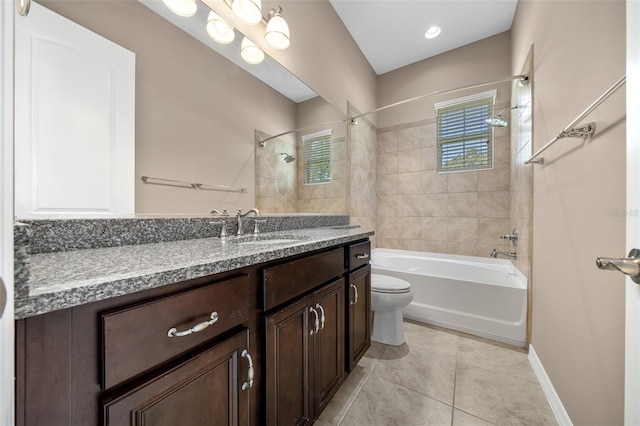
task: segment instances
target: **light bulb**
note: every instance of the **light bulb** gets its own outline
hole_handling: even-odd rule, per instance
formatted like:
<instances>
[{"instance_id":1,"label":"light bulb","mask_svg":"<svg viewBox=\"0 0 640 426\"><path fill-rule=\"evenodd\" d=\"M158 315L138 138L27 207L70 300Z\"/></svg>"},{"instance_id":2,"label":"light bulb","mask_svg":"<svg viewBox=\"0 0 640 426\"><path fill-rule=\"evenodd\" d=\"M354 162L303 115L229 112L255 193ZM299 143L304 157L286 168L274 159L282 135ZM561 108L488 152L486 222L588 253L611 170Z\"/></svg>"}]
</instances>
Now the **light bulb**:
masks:
<instances>
[{"instance_id":1,"label":"light bulb","mask_svg":"<svg viewBox=\"0 0 640 426\"><path fill-rule=\"evenodd\" d=\"M432 26L428 28L428 29L425 33L425 38L430 39L432 39L438 36L441 32L441 28L438 26Z\"/></svg>"},{"instance_id":2,"label":"light bulb","mask_svg":"<svg viewBox=\"0 0 640 426\"><path fill-rule=\"evenodd\" d=\"M290 36L288 25L281 15L279 9L270 19L267 25L265 36L265 40L273 47L280 50L288 48L290 44L289 34Z\"/></svg>"},{"instance_id":3,"label":"light bulb","mask_svg":"<svg viewBox=\"0 0 640 426\"><path fill-rule=\"evenodd\" d=\"M163 2L167 8L177 15L184 17L190 17L194 15L197 11L197 5L195 0L163 0Z\"/></svg>"},{"instance_id":4,"label":"light bulb","mask_svg":"<svg viewBox=\"0 0 640 426\"><path fill-rule=\"evenodd\" d=\"M253 25L259 23L262 19L261 4L261 0L233 0L231 7L235 15L239 18L245 23Z\"/></svg>"},{"instance_id":5,"label":"light bulb","mask_svg":"<svg viewBox=\"0 0 640 426\"><path fill-rule=\"evenodd\" d=\"M206 28L209 35L213 40L221 44L229 44L234 40L235 36L235 32L233 27L226 21L215 12L211 11L208 16Z\"/></svg>"},{"instance_id":6,"label":"light bulb","mask_svg":"<svg viewBox=\"0 0 640 426\"><path fill-rule=\"evenodd\" d=\"M241 56L247 63L252 64L257 64L261 63L264 59L264 52L256 45L252 41L245 37L241 44Z\"/></svg>"}]
</instances>

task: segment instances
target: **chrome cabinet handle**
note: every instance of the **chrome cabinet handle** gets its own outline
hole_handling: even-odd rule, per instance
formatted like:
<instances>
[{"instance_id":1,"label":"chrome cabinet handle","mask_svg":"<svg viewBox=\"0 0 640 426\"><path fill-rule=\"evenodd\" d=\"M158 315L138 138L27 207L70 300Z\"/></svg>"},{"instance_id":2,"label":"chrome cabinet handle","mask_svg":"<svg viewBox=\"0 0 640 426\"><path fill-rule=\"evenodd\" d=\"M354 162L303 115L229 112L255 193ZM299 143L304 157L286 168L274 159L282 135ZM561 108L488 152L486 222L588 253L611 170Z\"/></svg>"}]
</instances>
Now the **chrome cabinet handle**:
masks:
<instances>
[{"instance_id":1,"label":"chrome cabinet handle","mask_svg":"<svg viewBox=\"0 0 640 426\"><path fill-rule=\"evenodd\" d=\"M189 329L184 331L179 331L174 327L168 330L167 337L181 337L185 336L202 331L211 325L218 321L218 313L214 311L210 316L210 320L199 323L195 325Z\"/></svg>"},{"instance_id":2,"label":"chrome cabinet handle","mask_svg":"<svg viewBox=\"0 0 640 426\"><path fill-rule=\"evenodd\" d=\"M358 300L358 290L356 286L352 283L350 285L354 290L355 295L355 299L354 301L350 301L350 304L353 305L357 304Z\"/></svg>"},{"instance_id":3,"label":"chrome cabinet handle","mask_svg":"<svg viewBox=\"0 0 640 426\"><path fill-rule=\"evenodd\" d=\"M254 366L252 361L252 357L246 349L241 353L242 358L247 358L249 366L248 369L248 381L243 383L241 388L242 390L246 390L251 389L253 385L254 375L255 374L254 370Z\"/></svg>"},{"instance_id":4,"label":"chrome cabinet handle","mask_svg":"<svg viewBox=\"0 0 640 426\"><path fill-rule=\"evenodd\" d=\"M319 330L323 330L325 326L325 312L322 306L318 303L317 302L316 306L320 311L320 326Z\"/></svg>"},{"instance_id":5,"label":"chrome cabinet handle","mask_svg":"<svg viewBox=\"0 0 640 426\"><path fill-rule=\"evenodd\" d=\"M601 269L606 270L616 270L630 276L635 283L640 284L640 249L634 248L629 253L627 258L610 258L598 257L596 260L596 266Z\"/></svg>"},{"instance_id":6,"label":"chrome cabinet handle","mask_svg":"<svg viewBox=\"0 0 640 426\"><path fill-rule=\"evenodd\" d=\"M314 314L315 318L314 325L315 323L315 328L312 330L310 330L310 335L313 335L318 333L319 332L320 324L319 316L317 311L312 307L310 307L310 312L312 312Z\"/></svg>"},{"instance_id":7,"label":"chrome cabinet handle","mask_svg":"<svg viewBox=\"0 0 640 426\"><path fill-rule=\"evenodd\" d=\"M361 254L356 254L356 256L355 257L359 259L368 259L369 257L369 253L359 253Z\"/></svg>"}]
</instances>

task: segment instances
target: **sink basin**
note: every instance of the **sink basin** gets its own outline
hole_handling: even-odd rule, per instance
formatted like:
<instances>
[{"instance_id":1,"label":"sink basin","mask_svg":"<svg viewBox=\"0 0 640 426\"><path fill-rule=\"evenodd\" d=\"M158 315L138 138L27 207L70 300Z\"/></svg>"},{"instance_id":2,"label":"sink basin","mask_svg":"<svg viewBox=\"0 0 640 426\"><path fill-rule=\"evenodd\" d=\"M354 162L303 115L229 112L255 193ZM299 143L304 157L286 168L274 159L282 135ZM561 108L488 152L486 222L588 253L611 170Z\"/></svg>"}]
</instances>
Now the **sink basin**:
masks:
<instances>
[{"instance_id":1,"label":"sink basin","mask_svg":"<svg viewBox=\"0 0 640 426\"><path fill-rule=\"evenodd\" d=\"M297 242L302 241L308 238L308 237L297 236L293 235L256 235L258 236L251 235L229 241L236 244L249 245L266 245L289 244Z\"/></svg>"}]
</instances>

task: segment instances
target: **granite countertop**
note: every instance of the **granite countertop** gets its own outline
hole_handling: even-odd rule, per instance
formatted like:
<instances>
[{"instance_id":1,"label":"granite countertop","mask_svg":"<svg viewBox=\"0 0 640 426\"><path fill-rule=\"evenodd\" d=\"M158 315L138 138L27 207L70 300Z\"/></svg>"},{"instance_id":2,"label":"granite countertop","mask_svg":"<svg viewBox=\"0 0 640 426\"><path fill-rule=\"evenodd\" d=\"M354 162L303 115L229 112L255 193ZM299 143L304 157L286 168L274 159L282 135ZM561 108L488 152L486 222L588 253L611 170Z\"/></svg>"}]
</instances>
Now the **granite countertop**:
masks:
<instances>
[{"instance_id":1,"label":"granite countertop","mask_svg":"<svg viewBox=\"0 0 640 426\"><path fill-rule=\"evenodd\" d=\"M313 228L264 233L257 238L274 238L287 241L256 242L254 236L230 237L224 242L217 238L207 238L102 248L35 254L30 256L29 267L28 291L23 295L16 295L15 306L15 318L19 319L148 289L279 259L366 238L375 233L350 226L337 227Z\"/></svg>"}]
</instances>

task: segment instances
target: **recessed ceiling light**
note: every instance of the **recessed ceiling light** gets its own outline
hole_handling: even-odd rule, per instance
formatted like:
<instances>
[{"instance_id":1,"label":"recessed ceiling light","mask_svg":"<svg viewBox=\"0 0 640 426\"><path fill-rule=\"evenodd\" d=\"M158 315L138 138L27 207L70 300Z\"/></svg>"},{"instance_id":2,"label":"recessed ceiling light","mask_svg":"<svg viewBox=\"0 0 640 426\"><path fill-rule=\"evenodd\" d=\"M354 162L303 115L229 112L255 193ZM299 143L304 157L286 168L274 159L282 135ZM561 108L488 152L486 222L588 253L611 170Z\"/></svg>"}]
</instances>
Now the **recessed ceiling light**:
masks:
<instances>
[{"instance_id":1,"label":"recessed ceiling light","mask_svg":"<svg viewBox=\"0 0 640 426\"><path fill-rule=\"evenodd\" d=\"M432 26L428 28L428 29L425 33L425 38L430 39L432 39L438 36L441 32L441 28L438 26Z\"/></svg>"}]
</instances>

